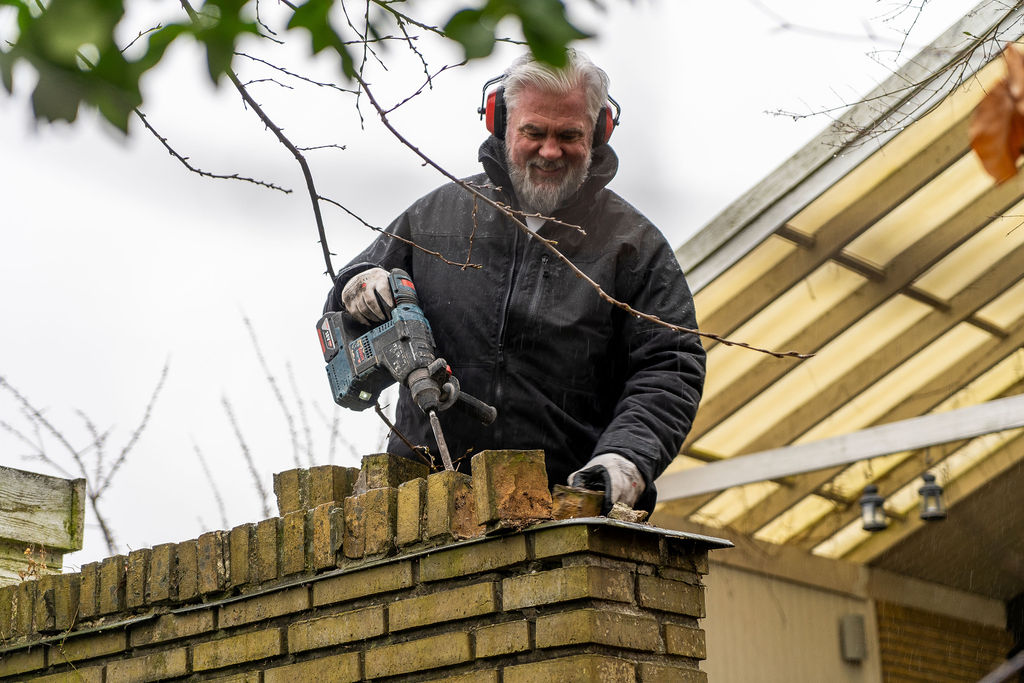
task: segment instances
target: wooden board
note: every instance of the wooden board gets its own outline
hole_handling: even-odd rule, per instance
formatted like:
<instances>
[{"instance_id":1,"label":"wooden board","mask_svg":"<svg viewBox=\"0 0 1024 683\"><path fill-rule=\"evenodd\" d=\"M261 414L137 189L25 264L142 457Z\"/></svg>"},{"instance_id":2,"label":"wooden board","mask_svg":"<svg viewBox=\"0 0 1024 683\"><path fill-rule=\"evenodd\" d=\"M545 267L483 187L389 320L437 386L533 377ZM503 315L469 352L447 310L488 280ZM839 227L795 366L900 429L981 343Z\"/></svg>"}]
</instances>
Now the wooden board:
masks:
<instances>
[{"instance_id":1,"label":"wooden board","mask_svg":"<svg viewBox=\"0 0 1024 683\"><path fill-rule=\"evenodd\" d=\"M50 548L64 550L78 550L82 548L85 500L85 479L68 480L0 466L0 539L28 545L35 544Z\"/></svg>"}]
</instances>

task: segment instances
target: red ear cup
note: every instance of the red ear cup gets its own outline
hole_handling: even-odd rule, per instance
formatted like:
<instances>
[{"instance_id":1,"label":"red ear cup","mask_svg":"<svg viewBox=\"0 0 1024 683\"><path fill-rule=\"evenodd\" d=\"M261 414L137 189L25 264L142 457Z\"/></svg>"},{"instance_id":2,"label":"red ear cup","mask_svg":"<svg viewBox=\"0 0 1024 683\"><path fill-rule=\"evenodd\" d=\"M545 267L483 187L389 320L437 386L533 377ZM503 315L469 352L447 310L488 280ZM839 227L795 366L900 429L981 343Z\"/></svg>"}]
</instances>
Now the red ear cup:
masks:
<instances>
[{"instance_id":1,"label":"red ear cup","mask_svg":"<svg viewBox=\"0 0 1024 683\"><path fill-rule=\"evenodd\" d=\"M616 124L610 108L604 105L599 112L597 119L595 123L593 145L595 147L606 144L609 140Z\"/></svg>"},{"instance_id":2,"label":"red ear cup","mask_svg":"<svg viewBox=\"0 0 1024 683\"><path fill-rule=\"evenodd\" d=\"M487 130L497 138L504 140L507 122L507 111L503 94L504 88L500 87L485 95L485 103L478 111L484 118ZM593 142L594 147L607 143L617 123L617 119L613 114L611 107L605 105L599 112L595 122ZM485 88L494 81L500 79L493 79L486 84Z\"/></svg>"}]
</instances>

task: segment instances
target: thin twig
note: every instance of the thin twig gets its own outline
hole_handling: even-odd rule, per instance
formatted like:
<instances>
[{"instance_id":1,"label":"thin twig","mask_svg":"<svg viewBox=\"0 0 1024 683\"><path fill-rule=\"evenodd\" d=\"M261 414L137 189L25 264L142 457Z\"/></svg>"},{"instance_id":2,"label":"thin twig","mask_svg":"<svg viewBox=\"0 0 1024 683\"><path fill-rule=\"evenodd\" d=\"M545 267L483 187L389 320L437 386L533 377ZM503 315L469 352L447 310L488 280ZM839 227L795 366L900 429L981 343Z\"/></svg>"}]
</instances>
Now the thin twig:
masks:
<instances>
[{"instance_id":1,"label":"thin twig","mask_svg":"<svg viewBox=\"0 0 1024 683\"><path fill-rule=\"evenodd\" d=\"M302 464L299 455L299 448L298 435L294 417L289 409L283 394L275 376L271 371L263 353L253 326L247 316L243 315L243 322L248 332L250 341L268 383L285 419L289 433L292 446L294 463L297 468L301 468Z\"/></svg>"},{"instance_id":2,"label":"thin twig","mask_svg":"<svg viewBox=\"0 0 1024 683\"><path fill-rule=\"evenodd\" d=\"M193 448L203 470L207 481L211 488L212 493L220 514L222 523L222 528L229 528L229 523L225 504L216 479L212 473L204 453L193 438Z\"/></svg>"},{"instance_id":3,"label":"thin twig","mask_svg":"<svg viewBox=\"0 0 1024 683\"><path fill-rule=\"evenodd\" d=\"M393 433L418 457L433 470L437 469L432 456L427 448L423 446L414 445L388 418L377 401L375 404L375 410L377 414L387 427Z\"/></svg>"},{"instance_id":4,"label":"thin twig","mask_svg":"<svg viewBox=\"0 0 1024 683\"><path fill-rule=\"evenodd\" d=\"M286 374L295 397L299 419L303 429L308 466L312 467L316 464L314 459L312 431L310 427L307 413L305 403L302 398L302 394L296 381L291 363L289 361L286 365Z\"/></svg>"},{"instance_id":5,"label":"thin twig","mask_svg":"<svg viewBox=\"0 0 1024 683\"><path fill-rule=\"evenodd\" d=\"M231 426L239 443L243 458L246 463L258 495L261 506L261 512L264 518L270 518L269 496L263 484L251 452L242 434L230 403L226 396L222 396L222 403Z\"/></svg>"}]
</instances>

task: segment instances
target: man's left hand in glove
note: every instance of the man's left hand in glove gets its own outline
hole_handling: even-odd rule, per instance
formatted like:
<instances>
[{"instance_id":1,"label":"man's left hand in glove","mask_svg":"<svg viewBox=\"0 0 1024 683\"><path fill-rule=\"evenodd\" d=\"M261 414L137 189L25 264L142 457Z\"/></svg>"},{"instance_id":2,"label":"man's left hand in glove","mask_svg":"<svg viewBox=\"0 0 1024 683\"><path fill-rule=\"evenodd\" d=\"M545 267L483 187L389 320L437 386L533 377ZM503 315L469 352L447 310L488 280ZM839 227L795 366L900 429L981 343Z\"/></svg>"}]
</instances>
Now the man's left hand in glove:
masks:
<instances>
[{"instance_id":1,"label":"man's left hand in glove","mask_svg":"<svg viewBox=\"0 0 1024 683\"><path fill-rule=\"evenodd\" d=\"M630 507L634 505L646 488L643 478L635 464L626 458L616 453L606 453L594 457L582 468L569 475L568 482L570 486L603 491L605 498L602 508L602 514L608 514L615 502L620 502Z\"/></svg>"}]
</instances>

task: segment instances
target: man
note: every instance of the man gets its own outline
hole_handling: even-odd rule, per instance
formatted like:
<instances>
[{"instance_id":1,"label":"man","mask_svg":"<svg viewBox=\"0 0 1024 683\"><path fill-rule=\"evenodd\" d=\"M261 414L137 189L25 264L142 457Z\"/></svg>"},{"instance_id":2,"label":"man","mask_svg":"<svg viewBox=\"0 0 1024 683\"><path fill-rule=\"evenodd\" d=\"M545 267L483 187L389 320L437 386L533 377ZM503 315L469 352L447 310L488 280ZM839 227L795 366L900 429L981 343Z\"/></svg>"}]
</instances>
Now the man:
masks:
<instances>
[{"instance_id":1,"label":"man","mask_svg":"<svg viewBox=\"0 0 1024 683\"><path fill-rule=\"evenodd\" d=\"M692 423L703 387L704 351L696 335L677 332L631 315L604 300L536 238L556 241L558 250L616 299L644 312L690 328L696 328L692 298L671 248L653 224L606 187L617 170L617 157L594 127L608 100L608 76L581 53L570 50L568 66L557 71L524 55L510 66L502 82L508 124L503 140L492 135L478 151L485 173L467 179L472 186L524 217L534 235L522 231L508 216L451 183L418 200L387 229L402 240L383 234L339 274L324 310L345 310L369 325L385 319L390 296L385 273L398 266L411 274L438 348L465 390L497 408L498 418L487 427L462 412L460 403L440 417L453 460L486 449L544 449L550 484L567 482L605 490L605 510L616 501L651 511L657 498L653 481L675 457ZM428 423L403 387L398 403L396 426L411 441L437 451ZM425 250L482 265L480 269L451 266ZM408 447L393 434L388 451L411 458Z\"/></svg>"}]
</instances>

